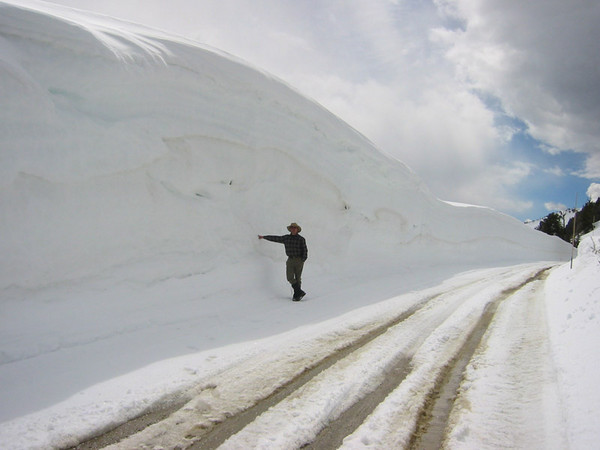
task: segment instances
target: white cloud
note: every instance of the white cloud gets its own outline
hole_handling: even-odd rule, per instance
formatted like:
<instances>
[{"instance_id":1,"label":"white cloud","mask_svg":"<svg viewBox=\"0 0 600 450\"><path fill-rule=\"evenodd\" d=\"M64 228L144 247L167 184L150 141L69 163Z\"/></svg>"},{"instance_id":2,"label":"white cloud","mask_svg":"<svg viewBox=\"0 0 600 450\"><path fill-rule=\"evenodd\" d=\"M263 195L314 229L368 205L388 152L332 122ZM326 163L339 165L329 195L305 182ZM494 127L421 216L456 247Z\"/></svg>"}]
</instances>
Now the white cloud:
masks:
<instances>
[{"instance_id":1,"label":"white cloud","mask_svg":"<svg viewBox=\"0 0 600 450\"><path fill-rule=\"evenodd\" d=\"M486 205L502 211L512 211L516 213L520 213L528 211L534 204L530 201L521 199L512 191L530 175L532 169L529 164L521 162L514 162L509 164L495 164L488 167L476 177L463 181L459 187L459 192L462 198L469 199L469 202Z\"/></svg>"},{"instance_id":2,"label":"white cloud","mask_svg":"<svg viewBox=\"0 0 600 450\"><path fill-rule=\"evenodd\" d=\"M579 175L585 178L592 179L600 179L600 153L598 154L594 154L590 156L587 160L585 169L578 174Z\"/></svg>"},{"instance_id":3,"label":"white cloud","mask_svg":"<svg viewBox=\"0 0 600 450\"><path fill-rule=\"evenodd\" d=\"M600 3L588 0L532 0L524 2L508 2L501 0L436 0L441 10L463 20L463 28L437 34L448 46L448 56L456 65L464 79L474 87L490 93L501 100L504 108L527 123L531 135L546 142L550 148L583 152L593 155L600 153L600 92L597 87L600 83L600 55L597 44L600 40Z\"/></svg>"},{"instance_id":4,"label":"white cloud","mask_svg":"<svg viewBox=\"0 0 600 450\"><path fill-rule=\"evenodd\" d=\"M564 170L560 167L559 166L555 166L551 168L549 168L544 170L545 173L559 177L565 176Z\"/></svg>"},{"instance_id":5,"label":"white cloud","mask_svg":"<svg viewBox=\"0 0 600 450\"><path fill-rule=\"evenodd\" d=\"M550 211L563 211L567 209L567 206L561 203L551 202L546 202L544 205L547 210Z\"/></svg>"},{"instance_id":6,"label":"white cloud","mask_svg":"<svg viewBox=\"0 0 600 450\"><path fill-rule=\"evenodd\" d=\"M589 197L591 201L595 202L600 196L600 184L598 183L591 183L586 192L587 196Z\"/></svg>"}]
</instances>

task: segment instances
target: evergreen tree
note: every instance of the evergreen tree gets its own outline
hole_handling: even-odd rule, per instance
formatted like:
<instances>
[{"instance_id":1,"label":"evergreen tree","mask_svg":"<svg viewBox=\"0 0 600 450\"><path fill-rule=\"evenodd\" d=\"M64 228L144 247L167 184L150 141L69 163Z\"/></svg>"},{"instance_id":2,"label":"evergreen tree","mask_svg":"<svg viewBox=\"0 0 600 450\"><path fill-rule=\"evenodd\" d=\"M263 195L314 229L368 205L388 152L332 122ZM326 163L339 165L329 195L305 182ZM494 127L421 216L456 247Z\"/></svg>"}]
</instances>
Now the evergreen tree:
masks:
<instances>
[{"instance_id":1,"label":"evergreen tree","mask_svg":"<svg viewBox=\"0 0 600 450\"><path fill-rule=\"evenodd\" d=\"M566 241L571 243L571 242L573 238L573 227L575 222L577 222L577 212L575 216L575 217L570 219L568 223L565 228L564 235L563 239ZM575 240L574 245L577 247L579 243L578 235L579 234L575 233ZM577 227L579 227L579 224L577 224Z\"/></svg>"},{"instance_id":2,"label":"evergreen tree","mask_svg":"<svg viewBox=\"0 0 600 450\"><path fill-rule=\"evenodd\" d=\"M536 229L550 235L554 235L559 237L568 242L571 242L573 235L573 229L574 223L576 228L575 233L575 241L574 245L578 246L581 235L588 233L593 230L593 224L600 220L600 197L595 202L589 201L585 204L579 212L576 212L574 217L570 219L566 226L564 224L564 214L553 212L544 218Z\"/></svg>"},{"instance_id":3,"label":"evergreen tree","mask_svg":"<svg viewBox=\"0 0 600 450\"><path fill-rule=\"evenodd\" d=\"M598 213L600 209L600 204L599 199L595 202L588 201L583 207L582 210L578 213L577 218L577 227L576 234L584 234L588 233L593 230L593 225L595 221L600 220L599 214Z\"/></svg>"},{"instance_id":4,"label":"evergreen tree","mask_svg":"<svg viewBox=\"0 0 600 450\"><path fill-rule=\"evenodd\" d=\"M560 237L564 239L564 232L563 219L559 213L554 212L542 219L537 229L538 230L550 235L554 235Z\"/></svg>"}]
</instances>

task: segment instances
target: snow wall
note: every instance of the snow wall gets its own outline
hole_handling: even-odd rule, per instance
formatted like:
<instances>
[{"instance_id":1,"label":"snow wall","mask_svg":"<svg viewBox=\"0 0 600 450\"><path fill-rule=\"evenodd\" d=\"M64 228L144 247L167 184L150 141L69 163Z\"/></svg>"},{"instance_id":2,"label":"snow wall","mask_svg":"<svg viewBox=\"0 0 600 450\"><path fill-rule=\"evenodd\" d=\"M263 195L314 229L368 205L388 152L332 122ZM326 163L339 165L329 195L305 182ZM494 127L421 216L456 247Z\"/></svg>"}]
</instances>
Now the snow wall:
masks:
<instances>
[{"instance_id":1,"label":"snow wall","mask_svg":"<svg viewBox=\"0 0 600 450\"><path fill-rule=\"evenodd\" d=\"M27 7L0 3L0 254L0 287L33 288L131 267L138 262L160 260L164 278L203 273L216 267L259 258L283 259L281 248L259 242L256 234L284 234L291 220L300 223L309 244L310 262L321 270L359 276L367 268L389 273L417 266L463 263L496 264L568 259L571 250L566 243L532 230L513 218L485 208L452 206L435 198L412 171L403 164L382 154L364 137L329 112L276 79L233 58L197 44L112 19L29 1Z\"/></svg>"}]
</instances>

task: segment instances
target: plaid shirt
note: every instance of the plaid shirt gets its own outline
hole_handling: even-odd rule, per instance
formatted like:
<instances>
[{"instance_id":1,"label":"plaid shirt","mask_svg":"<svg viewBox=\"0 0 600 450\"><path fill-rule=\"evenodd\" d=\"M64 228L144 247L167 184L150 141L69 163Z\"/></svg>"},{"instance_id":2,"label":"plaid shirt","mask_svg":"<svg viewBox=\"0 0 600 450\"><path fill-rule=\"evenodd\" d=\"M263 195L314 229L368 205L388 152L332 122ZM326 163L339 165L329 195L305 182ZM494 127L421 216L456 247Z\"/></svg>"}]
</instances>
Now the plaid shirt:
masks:
<instances>
[{"instance_id":1,"label":"plaid shirt","mask_svg":"<svg viewBox=\"0 0 600 450\"><path fill-rule=\"evenodd\" d=\"M305 261L308 256L308 251L305 240L302 236L289 234L290 235L276 236L271 235L267 236L264 236L264 239L274 242L283 243L285 247L285 252L288 257L298 257Z\"/></svg>"}]
</instances>

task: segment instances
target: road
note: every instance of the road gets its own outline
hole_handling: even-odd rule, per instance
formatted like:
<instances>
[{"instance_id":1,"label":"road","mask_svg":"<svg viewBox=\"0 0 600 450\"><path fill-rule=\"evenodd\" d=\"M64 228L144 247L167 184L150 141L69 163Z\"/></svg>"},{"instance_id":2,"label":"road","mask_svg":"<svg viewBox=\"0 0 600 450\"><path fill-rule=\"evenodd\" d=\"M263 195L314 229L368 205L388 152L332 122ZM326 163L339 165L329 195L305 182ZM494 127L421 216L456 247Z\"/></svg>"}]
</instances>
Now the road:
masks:
<instances>
[{"instance_id":1,"label":"road","mask_svg":"<svg viewBox=\"0 0 600 450\"><path fill-rule=\"evenodd\" d=\"M78 449L104 448L273 449L308 448L404 448L419 449L468 447L474 441L481 446L552 447L553 408L547 403L557 399L552 384L552 373L545 324L543 286L549 268L538 264L486 271L463 278L460 284L443 285L407 296L397 314L315 338L304 353L291 352L283 348L252 357L209 380L204 380L186 400L134 420L82 445Z\"/></svg>"}]
</instances>

